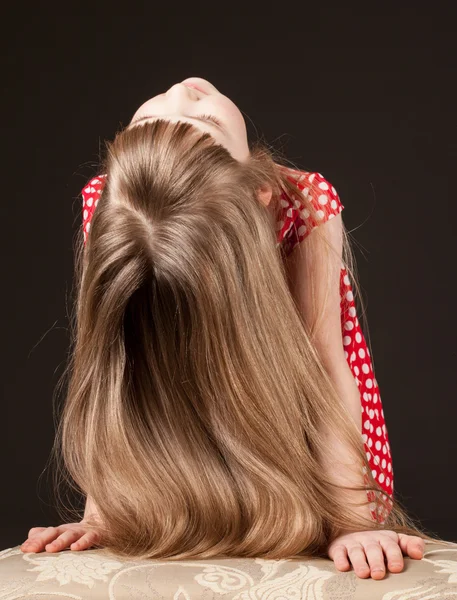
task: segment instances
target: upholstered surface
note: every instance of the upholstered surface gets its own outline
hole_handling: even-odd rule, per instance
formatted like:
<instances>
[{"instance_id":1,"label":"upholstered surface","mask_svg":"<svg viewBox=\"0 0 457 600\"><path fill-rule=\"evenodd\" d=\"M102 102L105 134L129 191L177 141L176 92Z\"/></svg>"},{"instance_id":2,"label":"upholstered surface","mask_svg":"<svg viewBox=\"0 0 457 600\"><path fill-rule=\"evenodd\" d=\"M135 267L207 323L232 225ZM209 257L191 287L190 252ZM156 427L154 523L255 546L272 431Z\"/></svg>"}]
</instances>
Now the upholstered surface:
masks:
<instances>
[{"instance_id":1,"label":"upholstered surface","mask_svg":"<svg viewBox=\"0 0 457 600\"><path fill-rule=\"evenodd\" d=\"M296 559L274 560L247 558L172 561L150 560L125 560L100 549L75 552L68 550L57 553L23 553L18 546L0 551L0 600L59 600L63 599L156 600L209 600L223 598L233 600L420 600L457 600L457 543L451 548L439 543L426 542L424 559L416 560L405 557L405 567L401 573L393 574L388 572L383 580L359 579L353 571L340 572L335 569L333 561L319 558L308 560Z\"/></svg>"}]
</instances>

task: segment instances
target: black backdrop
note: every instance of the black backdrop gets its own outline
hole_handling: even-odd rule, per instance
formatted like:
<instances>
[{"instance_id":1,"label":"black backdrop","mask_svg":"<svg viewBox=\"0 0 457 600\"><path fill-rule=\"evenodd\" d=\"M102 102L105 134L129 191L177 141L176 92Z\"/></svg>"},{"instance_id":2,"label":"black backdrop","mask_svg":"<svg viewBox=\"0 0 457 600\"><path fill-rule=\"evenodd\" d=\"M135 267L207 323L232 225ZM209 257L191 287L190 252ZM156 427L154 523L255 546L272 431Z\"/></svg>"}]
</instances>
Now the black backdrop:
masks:
<instances>
[{"instance_id":1,"label":"black backdrop","mask_svg":"<svg viewBox=\"0 0 457 600\"><path fill-rule=\"evenodd\" d=\"M365 301L375 365L393 455L396 494L428 530L457 541L456 503L457 453L455 272L456 162L456 60L454 19L439 7L428 13L397 7L396 12L351 12L351 6L320 8L302 2L299 9L277 5L273 14L258 6L251 16L233 5L191 6L186 10L153 7L116 15L110 3L64 17L58 7L42 7L34 14L8 14L4 35L3 117L2 236L2 424L3 428L1 549L21 543L32 525L57 525L45 467L53 440L52 396L67 359L69 298L73 279L73 239L82 223L80 189L95 171L102 140L111 138L119 125L128 123L139 104L188 76L202 76L235 101L249 118L249 134L254 135L254 127L302 168L320 172L334 184L345 206L343 220L352 234Z\"/></svg>"}]
</instances>

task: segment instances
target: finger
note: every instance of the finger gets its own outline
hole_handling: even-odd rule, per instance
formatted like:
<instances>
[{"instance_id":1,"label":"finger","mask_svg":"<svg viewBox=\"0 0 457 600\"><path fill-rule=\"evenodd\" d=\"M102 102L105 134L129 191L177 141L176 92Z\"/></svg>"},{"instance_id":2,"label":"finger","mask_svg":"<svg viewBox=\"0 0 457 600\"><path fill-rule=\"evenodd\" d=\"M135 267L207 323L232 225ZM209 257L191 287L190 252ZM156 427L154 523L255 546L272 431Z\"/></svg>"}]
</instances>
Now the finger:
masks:
<instances>
[{"instance_id":1,"label":"finger","mask_svg":"<svg viewBox=\"0 0 457 600\"><path fill-rule=\"evenodd\" d=\"M95 532L88 532L83 535L80 539L71 544L70 550L78 551L79 550L83 550L89 548L93 545L98 543L100 539L99 533Z\"/></svg>"},{"instance_id":2,"label":"finger","mask_svg":"<svg viewBox=\"0 0 457 600\"><path fill-rule=\"evenodd\" d=\"M425 541L421 537L404 534L399 534L400 542L400 546L403 552L410 557L414 559L422 559L424 554L425 546Z\"/></svg>"},{"instance_id":3,"label":"finger","mask_svg":"<svg viewBox=\"0 0 457 600\"><path fill-rule=\"evenodd\" d=\"M348 556L353 566L356 575L362 578L366 578L370 576L370 569L366 560L365 552L361 544L355 544L357 545L352 545L347 548Z\"/></svg>"},{"instance_id":4,"label":"finger","mask_svg":"<svg viewBox=\"0 0 457 600\"><path fill-rule=\"evenodd\" d=\"M367 559L370 569L371 577L374 579L380 579L384 577L385 573L385 566L383 549L379 542L372 541L374 542L368 542L365 544L363 546Z\"/></svg>"},{"instance_id":5,"label":"finger","mask_svg":"<svg viewBox=\"0 0 457 600\"><path fill-rule=\"evenodd\" d=\"M46 551L51 552L57 552L62 550L68 547L71 543L80 538L83 534L84 530L82 529L73 528L64 532L57 538L45 546Z\"/></svg>"},{"instance_id":6,"label":"finger","mask_svg":"<svg viewBox=\"0 0 457 600\"><path fill-rule=\"evenodd\" d=\"M397 543L398 545L399 539L399 534L396 532L392 530L381 530L377 532L380 534L380 537L384 537L386 536Z\"/></svg>"},{"instance_id":7,"label":"finger","mask_svg":"<svg viewBox=\"0 0 457 600\"><path fill-rule=\"evenodd\" d=\"M33 535L24 545L27 551L36 552L40 551L46 544L54 540L61 532L58 527L46 527L43 531Z\"/></svg>"},{"instance_id":8,"label":"finger","mask_svg":"<svg viewBox=\"0 0 457 600\"><path fill-rule=\"evenodd\" d=\"M336 568L341 571L345 571L351 568L347 555L347 549L342 543L333 547L332 549L330 558L333 560Z\"/></svg>"},{"instance_id":9,"label":"finger","mask_svg":"<svg viewBox=\"0 0 457 600\"><path fill-rule=\"evenodd\" d=\"M46 529L46 527L34 527L30 529L28 533L28 538L35 535L37 533L39 533Z\"/></svg>"},{"instance_id":10,"label":"finger","mask_svg":"<svg viewBox=\"0 0 457 600\"><path fill-rule=\"evenodd\" d=\"M402 551L398 543L396 543L390 540L380 540L381 546L385 554L387 560L387 564L389 571L397 573L402 571L404 566L404 561Z\"/></svg>"}]
</instances>

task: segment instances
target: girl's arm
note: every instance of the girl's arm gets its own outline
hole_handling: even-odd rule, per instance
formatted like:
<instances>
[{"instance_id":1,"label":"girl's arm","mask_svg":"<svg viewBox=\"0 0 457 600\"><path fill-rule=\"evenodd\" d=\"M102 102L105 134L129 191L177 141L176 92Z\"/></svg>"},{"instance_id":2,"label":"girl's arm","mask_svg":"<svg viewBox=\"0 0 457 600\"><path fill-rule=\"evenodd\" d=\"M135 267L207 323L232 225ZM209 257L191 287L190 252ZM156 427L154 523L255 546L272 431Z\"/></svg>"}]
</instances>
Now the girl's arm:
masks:
<instances>
[{"instance_id":1,"label":"girl's arm","mask_svg":"<svg viewBox=\"0 0 457 600\"><path fill-rule=\"evenodd\" d=\"M86 501L84 515L83 519L87 519L92 516L97 517L98 517L98 511L95 504L90 496L87 496Z\"/></svg>"},{"instance_id":2,"label":"girl's arm","mask_svg":"<svg viewBox=\"0 0 457 600\"><path fill-rule=\"evenodd\" d=\"M340 214L319 226L328 243L335 249L328 253L329 276L322 258L325 254L324 242L316 235L310 235L293 250L289 256L285 258L285 266L292 295L306 323L310 325L314 321L315 313L325 305L325 310L320 324L314 335L313 340L320 357L337 391L349 410L361 434L362 445L362 425L360 392L345 357L341 325L341 308L340 283L342 260L342 219ZM351 451L327 431L321 433L328 438L328 454L322 457L328 473L336 483L348 485L364 485L364 477L361 465L355 464ZM357 502L366 502L366 492L347 492L350 498ZM372 521L369 505L359 507L363 516ZM325 298L328 285L327 278L331 276L331 282L327 300ZM341 463L352 467L345 469L341 467Z\"/></svg>"}]
</instances>

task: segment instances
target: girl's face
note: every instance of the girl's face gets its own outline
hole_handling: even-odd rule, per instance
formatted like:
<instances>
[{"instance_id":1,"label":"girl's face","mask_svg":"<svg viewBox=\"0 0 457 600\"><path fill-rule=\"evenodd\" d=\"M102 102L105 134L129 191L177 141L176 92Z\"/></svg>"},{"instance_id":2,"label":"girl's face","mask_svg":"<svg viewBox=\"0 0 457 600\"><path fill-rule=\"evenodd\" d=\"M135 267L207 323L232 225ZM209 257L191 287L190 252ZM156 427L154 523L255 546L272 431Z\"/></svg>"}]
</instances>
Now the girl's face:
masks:
<instances>
[{"instance_id":1,"label":"girl's face","mask_svg":"<svg viewBox=\"0 0 457 600\"><path fill-rule=\"evenodd\" d=\"M196 77L191 77L172 86L166 93L160 94L148 100L137 109L128 127L137 122L145 120L151 121L157 118L165 118L171 121L183 121L191 123L203 131L211 134L217 142L227 148L234 158L242 162L248 158L249 151L246 127L243 115L238 108L229 98L218 91L211 83L204 79ZM218 123L211 120L215 119Z\"/></svg>"}]
</instances>

